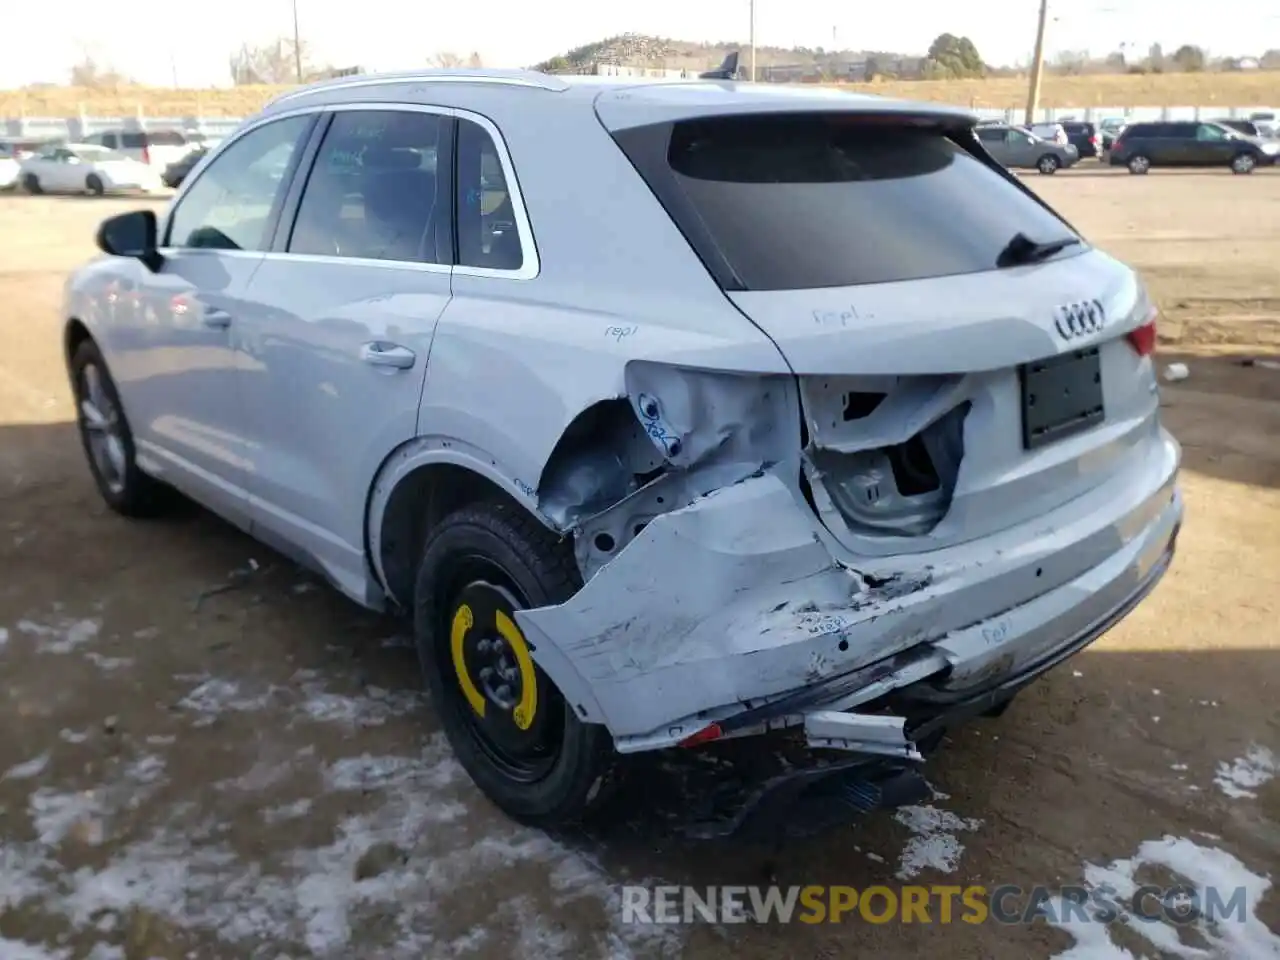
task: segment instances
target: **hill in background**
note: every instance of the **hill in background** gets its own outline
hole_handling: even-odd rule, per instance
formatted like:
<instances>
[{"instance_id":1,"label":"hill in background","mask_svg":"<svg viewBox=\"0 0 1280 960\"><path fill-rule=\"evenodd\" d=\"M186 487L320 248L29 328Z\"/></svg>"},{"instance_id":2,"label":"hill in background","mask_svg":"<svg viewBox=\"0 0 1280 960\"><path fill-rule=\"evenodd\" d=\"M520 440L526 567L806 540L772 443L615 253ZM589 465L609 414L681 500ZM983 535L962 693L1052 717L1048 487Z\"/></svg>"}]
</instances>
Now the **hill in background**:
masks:
<instances>
[{"instance_id":1,"label":"hill in background","mask_svg":"<svg viewBox=\"0 0 1280 960\"><path fill-rule=\"evenodd\" d=\"M744 69L749 48L742 42L699 43L633 34L622 34L575 48L535 65L531 69L552 73L589 73L602 64L630 67L694 72L707 70L719 65L730 52L737 50L742 54ZM807 75L846 78L850 71L850 65L881 64L883 69L898 72L904 67L918 64L925 58L881 51L827 50L823 48L756 46L757 69L762 72L770 68L792 67Z\"/></svg>"}]
</instances>

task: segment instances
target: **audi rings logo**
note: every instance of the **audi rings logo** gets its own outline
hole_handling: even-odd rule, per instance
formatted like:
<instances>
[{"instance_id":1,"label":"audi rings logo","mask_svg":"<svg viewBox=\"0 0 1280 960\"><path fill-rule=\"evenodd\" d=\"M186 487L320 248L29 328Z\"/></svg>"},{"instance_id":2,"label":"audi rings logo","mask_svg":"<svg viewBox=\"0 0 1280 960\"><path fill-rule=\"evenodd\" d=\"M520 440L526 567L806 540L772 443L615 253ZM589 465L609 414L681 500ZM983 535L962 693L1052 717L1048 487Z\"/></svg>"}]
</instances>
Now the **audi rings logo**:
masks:
<instances>
[{"instance_id":1,"label":"audi rings logo","mask_svg":"<svg viewBox=\"0 0 1280 960\"><path fill-rule=\"evenodd\" d=\"M1079 339L1099 332L1106 326L1106 315L1101 302L1095 299L1061 306L1057 308L1055 315L1055 328L1062 338L1069 341Z\"/></svg>"}]
</instances>

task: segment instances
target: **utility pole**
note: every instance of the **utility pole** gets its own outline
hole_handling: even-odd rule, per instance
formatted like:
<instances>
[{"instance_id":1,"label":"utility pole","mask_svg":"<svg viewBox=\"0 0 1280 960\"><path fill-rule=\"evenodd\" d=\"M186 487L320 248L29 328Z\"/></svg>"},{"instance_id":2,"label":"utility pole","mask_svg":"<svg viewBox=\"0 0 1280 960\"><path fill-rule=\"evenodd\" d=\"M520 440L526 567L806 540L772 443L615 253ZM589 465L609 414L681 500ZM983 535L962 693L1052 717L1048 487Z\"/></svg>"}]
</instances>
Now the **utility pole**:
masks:
<instances>
[{"instance_id":1,"label":"utility pole","mask_svg":"<svg viewBox=\"0 0 1280 960\"><path fill-rule=\"evenodd\" d=\"M749 0L750 22L750 58L749 63L750 79L753 83L756 79L756 42L755 38L756 30L756 0Z\"/></svg>"},{"instance_id":2,"label":"utility pole","mask_svg":"<svg viewBox=\"0 0 1280 960\"><path fill-rule=\"evenodd\" d=\"M1035 122L1035 114L1037 110L1043 69L1044 51L1044 44L1048 7L1048 0L1040 0L1037 29L1035 41L1028 96L1024 121L1028 126Z\"/></svg>"},{"instance_id":3,"label":"utility pole","mask_svg":"<svg viewBox=\"0 0 1280 960\"><path fill-rule=\"evenodd\" d=\"M293 30L295 67L297 83L301 84L303 80L301 49L299 28L297 0L292 0Z\"/></svg>"}]
</instances>

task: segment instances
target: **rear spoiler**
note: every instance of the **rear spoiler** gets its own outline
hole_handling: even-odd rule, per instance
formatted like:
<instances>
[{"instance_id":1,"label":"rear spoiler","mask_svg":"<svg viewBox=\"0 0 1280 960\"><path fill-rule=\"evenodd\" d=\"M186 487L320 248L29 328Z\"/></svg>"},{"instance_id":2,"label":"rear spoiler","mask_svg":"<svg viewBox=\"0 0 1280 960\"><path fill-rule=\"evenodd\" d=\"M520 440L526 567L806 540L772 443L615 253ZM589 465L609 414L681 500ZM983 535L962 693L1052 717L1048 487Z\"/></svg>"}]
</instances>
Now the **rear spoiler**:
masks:
<instances>
[{"instance_id":1,"label":"rear spoiler","mask_svg":"<svg viewBox=\"0 0 1280 960\"><path fill-rule=\"evenodd\" d=\"M699 79L707 79L734 80L739 79L739 65L740 55L738 51L733 51L728 54L720 66L716 69L699 74Z\"/></svg>"}]
</instances>

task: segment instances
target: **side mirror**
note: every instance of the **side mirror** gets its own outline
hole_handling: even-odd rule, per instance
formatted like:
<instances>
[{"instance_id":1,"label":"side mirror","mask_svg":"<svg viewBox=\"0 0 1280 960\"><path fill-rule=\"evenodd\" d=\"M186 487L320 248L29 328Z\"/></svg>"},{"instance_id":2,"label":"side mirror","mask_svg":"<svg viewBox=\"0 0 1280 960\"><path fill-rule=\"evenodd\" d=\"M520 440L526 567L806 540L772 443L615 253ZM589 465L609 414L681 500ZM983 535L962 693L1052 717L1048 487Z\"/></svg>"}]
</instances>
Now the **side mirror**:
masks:
<instances>
[{"instance_id":1,"label":"side mirror","mask_svg":"<svg viewBox=\"0 0 1280 960\"><path fill-rule=\"evenodd\" d=\"M156 214L151 210L137 210L108 218L101 223L96 235L97 246L104 252L113 256L137 258L154 273L164 261L157 249L158 228Z\"/></svg>"}]
</instances>

